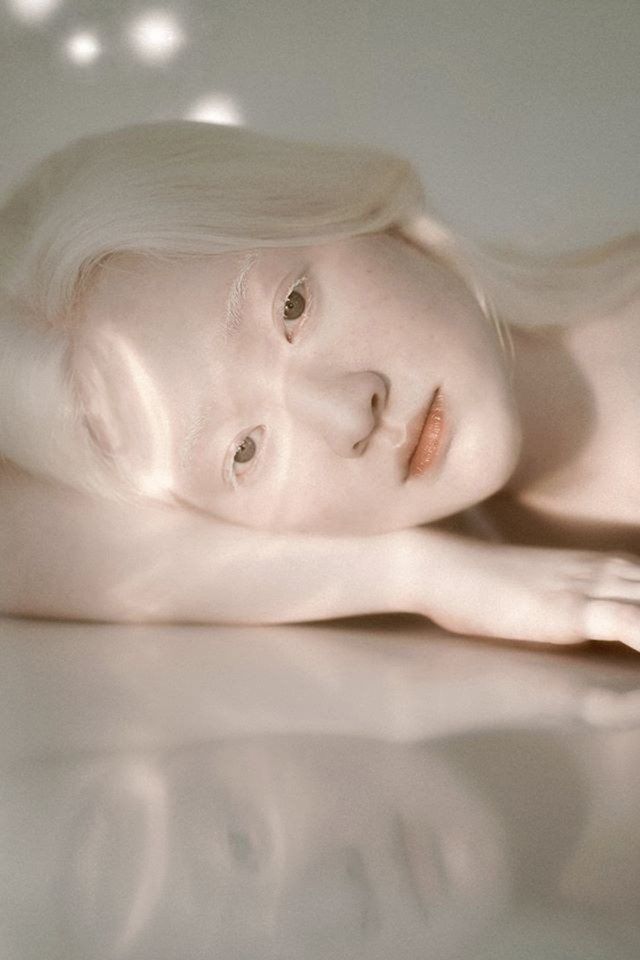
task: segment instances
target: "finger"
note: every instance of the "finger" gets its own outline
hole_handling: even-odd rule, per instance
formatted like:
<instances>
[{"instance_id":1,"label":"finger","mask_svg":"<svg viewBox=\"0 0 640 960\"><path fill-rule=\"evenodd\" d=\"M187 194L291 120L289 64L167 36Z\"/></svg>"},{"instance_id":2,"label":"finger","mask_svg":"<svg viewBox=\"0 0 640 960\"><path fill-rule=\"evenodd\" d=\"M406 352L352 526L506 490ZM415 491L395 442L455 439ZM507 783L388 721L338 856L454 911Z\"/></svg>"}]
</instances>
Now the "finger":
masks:
<instances>
[{"instance_id":1,"label":"finger","mask_svg":"<svg viewBox=\"0 0 640 960\"><path fill-rule=\"evenodd\" d=\"M628 580L613 576L602 580L598 583L591 586L585 591L589 597L594 599L627 601L633 603L640 603L640 580Z\"/></svg>"},{"instance_id":2,"label":"finger","mask_svg":"<svg viewBox=\"0 0 640 960\"><path fill-rule=\"evenodd\" d=\"M589 596L606 599L616 599L636 601L640 600L640 564L621 557L609 557L604 561L596 578L588 590Z\"/></svg>"},{"instance_id":3,"label":"finger","mask_svg":"<svg viewBox=\"0 0 640 960\"><path fill-rule=\"evenodd\" d=\"M586 601L583 622L584 639L620 642L640 651L640 606L632 603L616 600L590 598Z\"/></svg>"}]
</instances>

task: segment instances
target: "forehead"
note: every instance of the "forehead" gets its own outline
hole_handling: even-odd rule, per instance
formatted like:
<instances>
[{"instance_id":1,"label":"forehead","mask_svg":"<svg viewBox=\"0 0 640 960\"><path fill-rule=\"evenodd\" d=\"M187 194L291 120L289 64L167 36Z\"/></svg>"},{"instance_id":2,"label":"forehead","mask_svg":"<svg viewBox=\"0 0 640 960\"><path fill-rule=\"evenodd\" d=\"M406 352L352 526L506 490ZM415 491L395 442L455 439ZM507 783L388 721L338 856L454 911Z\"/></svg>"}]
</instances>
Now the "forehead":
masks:
<instances>
[{"instance_id":1,"label":"forehead","mask_svg":"<svg viewBox=\"0 0 640 960\"><path fill-rule=\"evenodd\" d=\"M149 325L157 330L164 325L190 325L201 316L211 319L222 316L233 282L246 258L246 252L233 252L199 257L177 258L148 257L137 254L119 254L109 257L98 266L83 295L80 307L81 320L89 328L117 328L130 334L143 333Z\"/></svg>"}]
</instances>

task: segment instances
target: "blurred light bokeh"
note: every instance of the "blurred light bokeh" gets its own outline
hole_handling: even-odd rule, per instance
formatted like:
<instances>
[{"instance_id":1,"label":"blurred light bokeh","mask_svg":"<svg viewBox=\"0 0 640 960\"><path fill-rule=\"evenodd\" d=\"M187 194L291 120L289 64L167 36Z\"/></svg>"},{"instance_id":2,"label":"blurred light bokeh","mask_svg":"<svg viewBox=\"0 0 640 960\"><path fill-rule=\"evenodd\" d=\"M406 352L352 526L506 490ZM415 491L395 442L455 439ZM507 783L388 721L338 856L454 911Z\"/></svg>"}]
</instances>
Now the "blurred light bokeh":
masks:
<instances>
[{"instance_id":1,"label":"blurred light bokeh","mask_svg":"<svg viewBox=\"0 0 640 960\"><path fill-rule=\"evenodd\" d=\"M243 0L212 5L205 0L142 4L107 0L6 0L0 10L1 113L4 133L0 190L30 162L79 135L142 121L189 117L223 123L242 123L265 132L300 138L364 142L397 151L415 161L435 206L452 226L478 238L552 252L600 242L637 228L638 154L640 150L640 4L635 0L592 0L582 3L558 3L554 0L459 0L455 4L429 0L398 0L394 3L290 0L260 5Z\"/></svg>"},{"instance_id":2,"label":"blurred light bokeh","mask_svg":"<svg viewBox=\"0 0 640 960\"><path fill-rule=\"evenodd\" d=\"M66 42L65 47L67 55L72 62L80 65L93 63L100 55L102 51L101 44L97 37L91 32L86 31L73 34Z\"/></svg>"},{"instance_id":3,"label":"blurred light bokeh","mask_svg":"<svg viewBox=\"0 0 640 960\"><path fill-rule=\"evenodd\" d=\"M174 57L185 41L185 36L176 18L169 13L161 11L149 11L131 23L128 31L132 46L136 53L145 60L152 62L157 61L161 62L169 60Z\"/></svg>"}]
</instances>

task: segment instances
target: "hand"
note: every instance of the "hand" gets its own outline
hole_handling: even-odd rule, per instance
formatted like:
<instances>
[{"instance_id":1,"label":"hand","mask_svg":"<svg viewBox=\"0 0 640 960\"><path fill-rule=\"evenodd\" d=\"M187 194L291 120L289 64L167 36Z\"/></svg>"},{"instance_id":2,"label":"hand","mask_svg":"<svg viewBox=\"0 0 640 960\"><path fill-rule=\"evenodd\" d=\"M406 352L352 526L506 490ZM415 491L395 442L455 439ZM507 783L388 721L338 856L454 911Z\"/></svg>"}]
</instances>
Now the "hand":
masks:
<instances>
[{"instance_id":1,"label":"hand","mask_svg":"<svg viewBox=\"0 0 640 960\"><path fill-rule=\"evenodd\" d=\"M632 555L495 544L449 535L442 544L436 568L431 543L411 580L411 612L423 614L448 630L458 633L557 644L574 644L589 640L618 641L640 651L640 558Z\"/></svg>"}]
</instances>

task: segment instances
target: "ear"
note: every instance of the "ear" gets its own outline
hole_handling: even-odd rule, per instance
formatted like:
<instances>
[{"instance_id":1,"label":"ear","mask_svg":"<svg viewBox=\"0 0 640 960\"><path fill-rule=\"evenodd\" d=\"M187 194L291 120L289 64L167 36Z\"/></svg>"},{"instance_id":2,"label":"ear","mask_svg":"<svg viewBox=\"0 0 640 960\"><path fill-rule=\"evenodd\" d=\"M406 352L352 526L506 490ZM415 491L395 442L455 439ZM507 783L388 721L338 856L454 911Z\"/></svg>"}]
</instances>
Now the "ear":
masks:
<instances>
[{"instance_id":1,"label":"ear","mask_svg":"<svg viewBox=\"0 0 640 960\"><path fill-rule=\"evenodd\" d=\"M172 464L170 423L163 399L143 359L126 337L107 328L75 341L73 352L74 379L79 402L86 426L95 445L103 457L112 461L135 482L145 486L150 477L169 476Z\"/></svg>"},{"instance_id":2,"label":"ear","mask_svg":"<svg viewBox=\"0 0 640 960\"><path fill-rule=\"evenodd\" d=\"M81 414L92 439L102 455L110 459L122 452L125 446L124 432L128 427L122 423L118 408L123 406L124 396L128 388L123 383L118 387L117 360L115 355L109 359L97 345L84 342L74 349L73 361L74 371L74 380L80 404Z\"/></svg>"}]
</instances>

